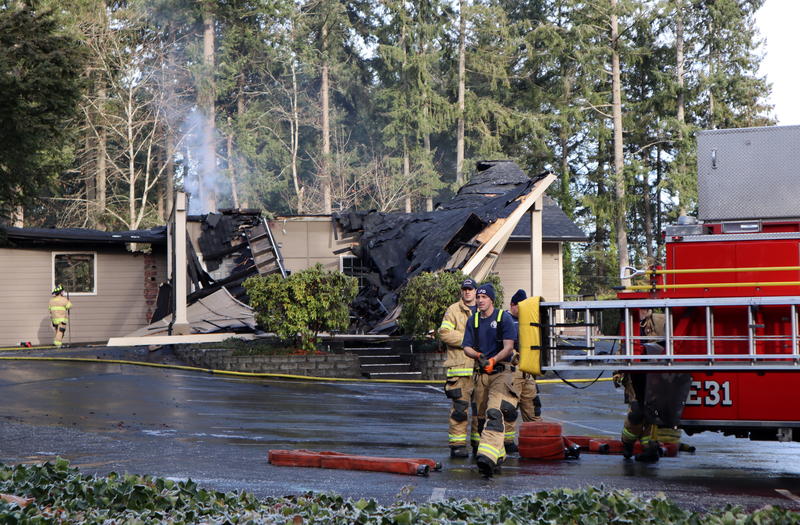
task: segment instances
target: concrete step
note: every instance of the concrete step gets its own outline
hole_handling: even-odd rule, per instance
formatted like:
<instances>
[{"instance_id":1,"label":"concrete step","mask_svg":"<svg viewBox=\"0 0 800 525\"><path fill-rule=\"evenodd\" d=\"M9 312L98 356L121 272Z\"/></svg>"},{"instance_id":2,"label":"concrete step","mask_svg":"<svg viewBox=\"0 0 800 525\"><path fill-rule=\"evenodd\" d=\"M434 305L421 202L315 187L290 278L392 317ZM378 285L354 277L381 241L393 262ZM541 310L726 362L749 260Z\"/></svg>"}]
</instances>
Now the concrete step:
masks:
<instances>
[{"instance_id":1,"label":"concrete step","mask_svg":"<svg viewBox=\"0 0 800 525\"><path fill-rule=\"evenodd\" d=\"M417 371L410 371L408 372L389 372L385 373L381 372L369 372L364 374L367 378L374 379L421 379L421 372Z\"/></svg>"},{"instance_id":2,"label":"concrete step","mask_svg":"<svg viewBox=\"0 0 800 525\"><path fill-rule=\"evenodd\" d=\"M382 364L380 363L391 364L406 363L407 361L402 357L398 355L359 355L359 361L362 365L371 364Z\"/></svg>"},{"instance_id":3,"label":"concrete step","mask_svg":"<svg viewBox=\"0 0 800 525\"><path fill-rule=\"evenodd\" d=\"M394 364L388 363L381 363L377 364L362 364L360 368L362 373L384 373L405 372L410 371L410 364L406 363L398 363Z\"/></svg>"},{"instance_id":4,"label":"concrete step","mask_svg":"<svg viewBox=\"0 0 800 525\"><path fill-rule=\"evenodd\" d=\"M360 355L363 354L392 354L392 350L391 347L344 347L344 353L352 353Z\"/></svg>"}]
</instances>

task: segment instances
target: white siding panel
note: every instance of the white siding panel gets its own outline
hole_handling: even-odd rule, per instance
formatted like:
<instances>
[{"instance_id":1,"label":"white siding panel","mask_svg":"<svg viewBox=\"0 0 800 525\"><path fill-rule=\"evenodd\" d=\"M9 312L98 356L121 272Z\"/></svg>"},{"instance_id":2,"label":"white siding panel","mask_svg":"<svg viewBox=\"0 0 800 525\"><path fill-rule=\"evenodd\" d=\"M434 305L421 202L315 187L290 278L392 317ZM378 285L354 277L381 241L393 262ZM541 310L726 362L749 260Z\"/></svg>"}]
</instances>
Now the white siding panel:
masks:
<instances>
[{"instance_id":1,"label":"white siding panel","mask_svg":"<svg viewBox=\"0 0 800 525\"><path fill-rule=\"evenodd\" d=\"M528 243L515 243L508 243L495 265L494 270L500 277L504 290L504 308L507 308L511 296L520 288L530 294L531 283L530 248ZM561 300L561 263L558 243L543 243L542 249L543 277L543 292L546 300L554 301Z\"/></svg>"},{"instance_id":2,"label":"white siding panel","mask_svg":"<svg viewBox=\"0 0 800 525\"><path fill-rule=\"evenodd\" d=\"M90 250L97 252L97 295L72 296L73 309L70 313L70 328L65 340L74 342L103 341L111 337L125 335L147 324L147 307L144 296L144 255L120 251L104 251ZM0 289L4 290L5 300L0 307L0 346L15 346L24 341L31 341L34 345L51 344L53 332L49 319L47 305L50 295L52 254L50 250L39 250L3 248L0 253ZM166 265L157 255L158 280L163 282ZM89 251L59 249L58 251Z\"/></svg>"}]
</instances>

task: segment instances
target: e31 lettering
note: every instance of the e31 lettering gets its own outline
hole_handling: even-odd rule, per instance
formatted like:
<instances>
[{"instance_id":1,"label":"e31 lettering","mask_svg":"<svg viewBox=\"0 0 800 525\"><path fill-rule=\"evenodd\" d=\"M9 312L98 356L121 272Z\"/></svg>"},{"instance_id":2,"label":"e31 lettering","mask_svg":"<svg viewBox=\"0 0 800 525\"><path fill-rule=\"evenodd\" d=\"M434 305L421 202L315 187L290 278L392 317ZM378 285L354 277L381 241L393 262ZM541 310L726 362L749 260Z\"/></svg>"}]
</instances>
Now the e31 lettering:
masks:
<instances>
[{"instance_id":1,"label":"e31 lettering","mask_svg":"<svg viewBox=\"0 0 800 525\"><path fill-rule=\"evenodd\" d=\"M687 397L686 406L715 406L719 405L732 407L733 403L730 396L730 383L727 381L720 383L716 381L692 381L691 385L691 389Z\"/></svg>"}]
</instances>

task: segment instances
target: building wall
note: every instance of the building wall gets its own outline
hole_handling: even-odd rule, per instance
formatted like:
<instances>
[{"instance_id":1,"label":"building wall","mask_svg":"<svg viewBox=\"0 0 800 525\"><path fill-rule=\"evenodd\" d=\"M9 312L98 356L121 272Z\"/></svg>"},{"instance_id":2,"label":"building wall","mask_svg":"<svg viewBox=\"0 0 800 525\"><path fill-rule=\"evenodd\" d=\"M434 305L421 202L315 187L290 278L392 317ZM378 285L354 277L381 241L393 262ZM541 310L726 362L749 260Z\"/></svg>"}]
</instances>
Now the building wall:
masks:
<instances>
[{"instance_id":1,"label":"building wall","mask_svg":"<svg viewBox=\"0 0 800 525\"><path fill-rule=\"evenodd\" d=\"M511 296L520 288L524 289L529 296L531 292L531 273L530 242L509 242L495 264L494 271L499 274L504 291L504 307L507 308ZM563 301L563 280L561 246L559 242L542 242L543 277L543 292L546 301Z\"/></svg>"},{"instance_id":2,"label":"building wall","mask_svg":"<svg viewBox=\"0 0 800 525\"><path fill-rule=\"evenodd\" d=\"M167 258L162 253L152 256L124 251L124 247L82 248L60 247L56 250L42 249L0 248L0 288L3 292L4 301L0 307L0 346L17 346L23 341L29 341L35 345L52 345L53 331L47 307L52 285L52 252L95 252L97 271L96 295L71 295L70 326L64 340L71 343L104 341L111 337L122 336L148 324L148 309L152 308L148 283L159 283L165 280Z\"/></svg>"},{"instance_id":3,"label":"building wall","mask_svg":"<svg viewBox=\"0 0 800 525\"><path fill-rule=\"evenodd\" d=\"M334 251L351 245L352 241L343 239L335 240L331 220L326 217L293 217L277 219L269 222L273 235L279 244L287 270L300 271L319 262L329 270L338 270L340 258ZM516 290L522 287L530 295L530 242L509 242L495 265L494 271L499 273L505 292L505 305ZM546 300L555 301L563 300L563 283L561 245L556 242L544 242L542 250L544 277L543 287Z\"/></svg>"},{"instance_id":4,"label":"building wall","mask_svg":"<svg viewBox=\"0 0 800 525\"><path fill-rule=\"evenodd\" d=\"M330 217L296 217L269 221L270 228L276 241L279 245L286 269L293 272L299 271L310 267L317 263L322 264L326 269L339 271L340 267L340 255L332 252L352 245L352 240L334 239L332 223Z\"/></svg>"}]
</instances>

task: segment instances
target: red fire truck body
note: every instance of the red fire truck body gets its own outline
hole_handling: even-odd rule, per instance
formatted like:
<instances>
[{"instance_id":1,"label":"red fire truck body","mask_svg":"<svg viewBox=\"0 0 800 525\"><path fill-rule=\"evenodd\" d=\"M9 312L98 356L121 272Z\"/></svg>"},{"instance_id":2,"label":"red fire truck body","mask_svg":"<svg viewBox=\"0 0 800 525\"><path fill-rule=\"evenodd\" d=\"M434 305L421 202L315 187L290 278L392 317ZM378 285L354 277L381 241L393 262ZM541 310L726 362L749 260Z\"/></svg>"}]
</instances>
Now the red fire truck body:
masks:
<instances>
[{"instance_id":1,"label":"red fire truck body","mask_svg":"<svg viewBox=\"0 0 800 525\"><path fill-rule=\"evenodd\" d=\"M682 426L689 431L716 430L753 438L776 439L778 435L800 437L800 403L797 310L789 301L800 296L800 221L743 221L735 223L715 223L672 228L665 239L667 271L689 271L685 273L650 273L650 290L619 293L619 299L706 299L712 316L707 317L705 308L694 306L677 306L671 309L672 352L677 356L698 356L679 362L707 370L692 372L692 386L682 415ZM731 305L715 304L714 298L771 298L779 303L785 296L788 304ZM735 371L713 369L713 363L740 368ZM633 353L644 354L644 348L637 343ZM633 323L634 335L639 336L638 323ZM755 360L744 357L754 355L760 367L754 366ZM690 228L694 235L681 235Z\"/></svg>"},{"instance_id":2,"label":"red fire truck body","mask_svg":"<svg viewBox=\"0 0 800 525\"><path fill-rule=\"evenodd\" d=\"M679 423L688 432L714 430L743 437L800 441L800 261L800 126L769 127L703 131L697 135L698 218L684 217L664 230L664 265L644 270L624 268L620 276L627 284L616 300L542 303L546 329L543 340L544 370L619 370L635 374L691 373L691 385ZM663 334L642 335L640 318L654 312L664 320ZM602 320L604 311L611 318L621 314L618 334ZM676 399L679 406L687 385L685 377Z\"/></svg>"}]
</instances>

